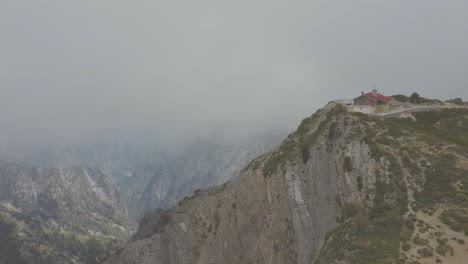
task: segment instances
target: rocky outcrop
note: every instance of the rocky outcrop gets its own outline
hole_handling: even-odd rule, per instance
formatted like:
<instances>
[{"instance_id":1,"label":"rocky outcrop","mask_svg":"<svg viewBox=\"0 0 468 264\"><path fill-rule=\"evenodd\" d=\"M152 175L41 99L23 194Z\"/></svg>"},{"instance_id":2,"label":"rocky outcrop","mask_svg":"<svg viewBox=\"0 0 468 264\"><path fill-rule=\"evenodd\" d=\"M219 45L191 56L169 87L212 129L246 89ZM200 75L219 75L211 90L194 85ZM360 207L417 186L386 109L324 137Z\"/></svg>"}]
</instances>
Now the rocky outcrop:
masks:
<instances>
[{"instance_id":1,"label":"rocky outcrop","mask_svg":"<svg viewBox=\"0 0 468 264\"><path fill-rule=\"evenodd\" d=\"M220 186L197 192L194 196L184 199L178 206L166 211L153 213L144 218L137 233L125 248L118 254L109 259L106 263L276 263L310 263L316 255L323 243L326 232L336 224L340 216L339 206L347 202L366 203L366 195L358 189L372 190L375 180L374 169L377 165L370 155L369 149L364 143L350 140L353 130L349 123L351 117L339 106L330 105L310 118L304 120L298 131L288 137L279 148L252 161L237 180ZM345 160L352 163L353 170L346 169Z\"/></svg>"}]
</instances>

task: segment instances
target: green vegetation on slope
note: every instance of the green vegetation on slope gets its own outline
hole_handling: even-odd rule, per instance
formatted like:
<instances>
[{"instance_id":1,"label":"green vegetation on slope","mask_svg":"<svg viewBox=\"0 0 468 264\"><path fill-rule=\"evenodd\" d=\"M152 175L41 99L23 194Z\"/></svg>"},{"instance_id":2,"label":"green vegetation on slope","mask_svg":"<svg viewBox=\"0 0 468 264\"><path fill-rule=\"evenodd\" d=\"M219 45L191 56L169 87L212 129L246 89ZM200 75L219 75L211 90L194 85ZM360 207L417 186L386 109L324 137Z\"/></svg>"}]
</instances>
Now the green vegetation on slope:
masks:
<instances>
[{"instance_id":1,"label":"green vegetation on slope","mask_svg":"<svg viewBox=\"0 0 468 264\"><path fill-rule=\"evenodd\" d=\"M358 264L380 264L406 263L407 259L400 257L400 250L406 251L411 248L411 243L418 244L418 237L411 241L415 229L412 215L407 215L409 205L408 188L405 178L410 178L410 187L415 199L411 205L414 210L423 210L431 213L436 204L455 207L442 213L440 219L452 229L458 232L465 232L468 236L468 213L464 208L468 208L468 171L466 166L461 166L460 159L468 159L468 109L446 109L437 111L414 113L416 121L409 119L383 119L361 114L352 114L356 119L353 123L355 133L350 133L350 139L365 142L369 147L372 156L381 167L375 170L376 181L374 192L367 194L373 196L371 209L365 210L357 210L359 213L346 218L327 234L326 241L316 259L315 264L326 264L341 261ZM439 244L434 252L428 247L416 250L420 257L431 257L436 253L440 255L446 254L452 249L447 245ZM344 204L341 211L349 211L349 208L343 210Z\"/></svg>"},{"instance_id":2,"label":"green vegetation on slope","mask_svg":"<svg viewBox=\"0 0 468 264\"><path fill-rule=\"evenodd\" d=\"M333 117L337 115L347 113L346 107L340 104L337 104L330 109L327 113L326 119L320 121L320 117L322 113L320 110L310 117L303 120L297 130L286 139L283 142L277 151L271 153L271 154L267 159L263 169L263 174L265 177L269 177L276 173L279 167L289 160L290 161L295 159L296 157L301 156L302 161L306 163L310 157L309 149L313 145L317 143L318 138L328 131L327 137L330 141L336 136L335 132L337 124L334 120ZM251 168L255 161L246 168Z\"/></svg>"},{"instance_id":3,"label":"green vegetation on slope","mask_svg":"<svg viewBox=\"0 0 468 264\"><path fill-rule=\"evenodd\" d=\"M415 92L416 93L412 93L409 97L405 95L399 94L391 96L397 101L402 102L409 102L415 104L436 104L440 105L443 104L442 101L434 99L430 99L422 97L417 93Z\"/></svg>"},{"instance_id":4,"label":"green vegetation on slope","mask_svg":"<svg viewBox=\"0 0 468 264\"><path fill-rule=\"evenodd\" d=\"M453 209L453 208L443 212L439 217L442 222L448 226L453 230L457 232L464 232L465 235L468 236L468 210L459 208L460 209Z\"/></svg>"},{"instance_id":5,"label":"green vegetation on slope","mask_svg":"<svg viewBox=\"0 0 468 264\"><path fill-rule=\"evenodd\" d=\"M326 244L319 254L316 264L327 264L332 263L336 260L347 260L351 263L368 264L389 264L394 263L395 258L398 254L400 242L398 235L401 232L403 223L401 215L394 213L385 216L371 219L367 214L359 214L352 217L344 223L339 225L327 234L326 240Z\"/></svg>"},{"instance_id":6,"label":"green vegetation on slope","mask_svg":"<svg viewBox=\"0 0 468 264\"><path fill-rule=\"evenodd\" d=\"M8 214L0 212L0 252L1 258L0 263L5 264L15 263L16 264L55 264L78 263L99 263L104 256L120 246L118 240L113 238L98 236L78 236L73 233L69 233L50 229L48 225L38 219L30 217L20 213L16 213Z\"/></svg>"}]
</instances>

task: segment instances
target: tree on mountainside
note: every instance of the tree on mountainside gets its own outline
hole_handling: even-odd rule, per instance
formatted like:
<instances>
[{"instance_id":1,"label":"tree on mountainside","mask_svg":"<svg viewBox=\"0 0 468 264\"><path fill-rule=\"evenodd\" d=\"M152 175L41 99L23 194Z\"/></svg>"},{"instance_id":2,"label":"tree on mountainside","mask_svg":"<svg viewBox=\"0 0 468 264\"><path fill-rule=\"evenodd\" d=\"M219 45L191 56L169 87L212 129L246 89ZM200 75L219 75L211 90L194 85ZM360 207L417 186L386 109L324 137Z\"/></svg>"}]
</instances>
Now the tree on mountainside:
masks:
<instances>
[{"instance_id":1,"label":"tree on mountainside","mask_svg":"<svg viewBox=\"0 0 468 264\"><path fill-rule=\"evenodd\" d=\"M413 92L410 97L410 102L416 104L422 103L421 102L421 98L419 94L415 92Z\"/></svg>"},{"instance_id":2,"label":"tree on mountainside","mask_svg":"<svg viewBox=\"0 0 468 264\"><path fill-rule=\"evenodd\" d=\"M459 105L463 105L464 103L462 99L460 98L456 98L454 99L448 100L447 102L453 103Z\"/></svg>"},{"instance_id":3,"label":"tree on mountainside","mask_svg":"<svg viewBox=\"0 0 468 264\"><path fill-rule=\"evenodd\" d=\"M0 214L0 263L25 263L25 260L21 254L19 250L21 246L18 242L18 239L16 235L17 229L16 231L16 226Z\"/></svg>"}]
</instances>

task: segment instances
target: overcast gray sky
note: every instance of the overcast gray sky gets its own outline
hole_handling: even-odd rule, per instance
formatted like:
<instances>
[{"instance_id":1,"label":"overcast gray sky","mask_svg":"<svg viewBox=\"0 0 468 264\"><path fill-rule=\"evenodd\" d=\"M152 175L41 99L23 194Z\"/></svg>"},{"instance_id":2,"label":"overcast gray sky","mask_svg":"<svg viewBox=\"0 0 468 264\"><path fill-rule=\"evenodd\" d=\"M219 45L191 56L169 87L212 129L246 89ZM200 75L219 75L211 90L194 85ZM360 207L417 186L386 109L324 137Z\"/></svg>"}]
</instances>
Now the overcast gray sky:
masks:
<instances>
[{"instance_id":1,"label":"overcast gray sky","mask_svg":"<svg viewBox=\"0 0 468 264\"><path fill-rule=\"evenodd\" d=\"M269 129L294 128L302 118L309 115L331 99L356 96L363 90L370 90L374 83L383 94L420 92L423 96L446 99L456 97L468 98L468 1L434 0L300 1L254 0L143 1L95 0L66 1L60 0L1 0L0 5L0 132L3 139L28 143L61 142L84 142L101 138L140 133L154 136L156 140L185 141L218 129L244 135Z\"/></svg>"}]
</instances>

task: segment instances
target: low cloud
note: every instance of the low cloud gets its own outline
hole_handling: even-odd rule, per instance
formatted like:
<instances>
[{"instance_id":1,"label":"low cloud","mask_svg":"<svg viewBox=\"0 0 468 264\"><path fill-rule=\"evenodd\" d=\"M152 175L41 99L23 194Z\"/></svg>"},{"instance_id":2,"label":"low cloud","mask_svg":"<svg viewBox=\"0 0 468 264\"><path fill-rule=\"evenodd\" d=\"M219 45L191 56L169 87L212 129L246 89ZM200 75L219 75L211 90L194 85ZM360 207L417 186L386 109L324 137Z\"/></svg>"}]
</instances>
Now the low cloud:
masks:
<instances>
[{"instance_id":1,"label":"low cloud","mask_svg":"<svg viewBox=\"0 0 468 264\"><path fill-rule=\"evenodd\" d=\"M468 3L461 1L350 1L343 3L324 1L149 1L85 1L72 2L56 1L3 1L0 5L0 30L2 37L0 44L0 148L13 142L25 145L64 144L77 144L107 139L139 135L170 144L185 144L200 137L223 135L227 138L241 138L274 130L292 130L302 118L309 115L332 99L353 97L375 85L385 94L418 92L423 96L447 99L457 97L468 98L468 37L466 33Z\"/></svg>"}]
</instances>

